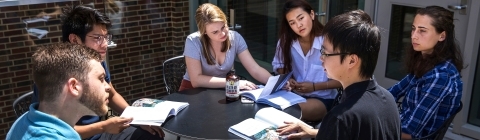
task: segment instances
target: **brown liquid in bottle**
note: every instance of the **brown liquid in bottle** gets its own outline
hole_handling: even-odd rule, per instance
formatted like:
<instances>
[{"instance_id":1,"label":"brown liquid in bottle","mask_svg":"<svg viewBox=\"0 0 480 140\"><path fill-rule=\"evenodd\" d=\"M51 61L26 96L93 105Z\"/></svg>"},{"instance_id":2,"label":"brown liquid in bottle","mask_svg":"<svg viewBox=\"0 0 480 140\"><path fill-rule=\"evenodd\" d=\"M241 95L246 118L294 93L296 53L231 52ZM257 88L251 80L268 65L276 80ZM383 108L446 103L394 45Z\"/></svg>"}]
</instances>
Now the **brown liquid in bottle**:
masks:
<instances>
[{"instance_id":1,"label":"brown liquid in bottle","mask_svg":"<svg viewBox=\"0 0 480 140\"><path fill-rule=\"evenodd\" d=\"M229 101L235 101L239 100L239 80L238 76L235 75L235 69L232 68L227 74L226 77L226 84L225 88L226 94L226 100Z\"/></svg>"}]
</instances>

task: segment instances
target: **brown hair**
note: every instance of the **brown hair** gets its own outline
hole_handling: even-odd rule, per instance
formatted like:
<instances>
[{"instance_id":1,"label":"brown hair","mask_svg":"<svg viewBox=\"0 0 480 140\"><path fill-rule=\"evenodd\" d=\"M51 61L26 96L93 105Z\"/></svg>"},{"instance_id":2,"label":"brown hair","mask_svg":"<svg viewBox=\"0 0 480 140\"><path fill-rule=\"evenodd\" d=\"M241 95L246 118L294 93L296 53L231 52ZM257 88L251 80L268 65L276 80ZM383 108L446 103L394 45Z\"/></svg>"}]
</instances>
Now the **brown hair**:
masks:
<instances>
[{"instance_id":1,"label":"brown hair","mask_svg":"<svg viewBox=\"0 0 480 140\"><path fill-rule=\"evenodd\" d=\"M207 64L212 65L216 64L215 63L213 58L214 58L209 48L211 48L210 39L206 33L206 25L207 25L214 22L222 22L226 24L227 24L227 20L225 15L222 11L221 9L214 5L209 3L205 3L205 4L200 5L198 9L196 11L196 15L195 17L200 36L200 38L202 46L202 55L206 58L207 62ZM231 47L230 38L228 34L227 35L227 39L223 42L223 46L221 50L221 52L226 52ZM227 29L228 31L228 27L226 27Z\"/></svg>"},{"instance_id":2,"label":"brown hair","mask_svg":"<svg viewBox=\"0 0 480 140\"><path fill-rule=\"evenodd\" d=\"M279 40L280 40L279 44L280 48L276 53L283 60L284 68L283 66L284 73L288 73L288 72L292 71L292 64L291 47L293 40L297 40L299 36L292 30L286 18L286 15L292 10L296 8L300 8L306 12L310 14L313 9L312 6L307 2L304 0L288 0L284 5L281 17L280 30ZM313 43L313 39L317 36L320 36L324 26L314 17L312 27L312 29L310 33L310 39Z\"/></svg>"},{"instance_id":3,"label":"brown hair","mask_svg":"<svg viewBox=\"0 0 480 140\"><path fill-rule=\"evenodd\" d=\"M449 11L442 7L436 6L429 6L424 8L418 9L416 15L427 15L432 19L431 24L435 29L437 33L445 32L446 35L445 40L437 42L433 49L433 52L430 54L423 54L419 51L415 51L412 46L407 47L407 52L405 62L407 72L413 74L417 77L421 77L427 72L435 67L435 65L450 59L455 66L458 72L461 72L461 69L463 69L463 59L460 52L455 35L453 19L453 13Z\"/></svg>"},{"instance_id":4,"label":"brown hair","mask_svg":"<svg viewBox=\"0 0 480 140\"><path fill-rule=\"evenodd\" d=\"M64 87L65 82L70 78L75 78L81 82L88 80L87 75L91 68L89 64L89 60L95 60L99 62L101 61L101 56L94 50L90 48L83 45L74 44L66 43L58 43L45 46L39 46L32 56L33 70L33 78L35 83L38 88L39 92L39 101L43 101L50 102L55 100L62 91Z\"/></svg>"}]
</instances>

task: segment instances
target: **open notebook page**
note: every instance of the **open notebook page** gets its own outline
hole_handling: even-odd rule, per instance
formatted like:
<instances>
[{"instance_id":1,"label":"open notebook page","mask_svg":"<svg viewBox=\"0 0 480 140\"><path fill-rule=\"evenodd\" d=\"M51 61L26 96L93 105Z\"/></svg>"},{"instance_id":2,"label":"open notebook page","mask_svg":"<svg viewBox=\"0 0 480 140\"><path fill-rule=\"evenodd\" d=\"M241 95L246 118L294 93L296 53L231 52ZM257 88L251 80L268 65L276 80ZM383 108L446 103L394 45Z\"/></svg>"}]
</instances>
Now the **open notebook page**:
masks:
<instances>
[{"instance_id":1,"label":"open notebook page","mask_svg":"<svg viewBox=\"0 0 480 140\"><path fill-rule=\"evenodd\" d=\"M268 108L263 108L258 111L255 116L255 119L261 120L268 123L273 125L276 127L282 126L285 125L284 121L292 122L296 122L305 123L300 120L282 111L276 109L272 107L266 107ZM309 126L308 124L307 126Z\"/></svg>"}]
</instances>

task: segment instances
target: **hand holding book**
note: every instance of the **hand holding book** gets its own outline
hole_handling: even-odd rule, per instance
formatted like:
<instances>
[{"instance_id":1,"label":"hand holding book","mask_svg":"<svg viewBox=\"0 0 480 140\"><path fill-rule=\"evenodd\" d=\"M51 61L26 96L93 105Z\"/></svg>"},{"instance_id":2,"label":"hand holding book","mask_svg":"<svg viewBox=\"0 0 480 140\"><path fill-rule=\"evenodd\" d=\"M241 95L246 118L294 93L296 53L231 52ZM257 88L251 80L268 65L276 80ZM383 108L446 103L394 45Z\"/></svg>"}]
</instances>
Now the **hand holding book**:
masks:
<instances>
[{"instance_id":1,"label":"hand holding book","mask_svg":"<svg viewBox=\"0 0 480 140\"><path fill-rule=\"evenodd\" d=\"M259 110L256 114L254 118L250 118L230 127L228 131L240 137L248 140L249 139L282 139L283 135L278 133L277 128L284 126L286 124L283 122L293 122L301 124L302 123L308 126L300 120L282 111L269 107L267 108L264 108Z\"/></svg>"},{"instance_id":2,"label":"hand holding book","mask_svg":"<svg viewBox=\"0 0 480 140\"><path fill-rule=\"evenodd\" d=\"M255 101L257 103L263 103L282 110L291 106L299 103L306 102L306 99L298 95L287 90L282 89L289 83L288 80L291 77L292 73L288 73L290 74L278 75L276 76L272 76L268 79L267 83L264 88L255 89L255 90L246 91L242 91L241 90L240 95L248 98Z\"/></svg>"},{"instance_id":3,"label":"hand holding book","mask_svg":"<svg viewBox=\"0 0 480 140\"><path fill-rule=\"evenodd\" d=\"M174 116L189 105L188 103L184 102L179 102L162 100L143 98L145 99L140 99L133 103L132 106L128 106L121 115L121 117L132 117L133 121L129 123L131 124L149 125L160 126L169 116Z\"/></svg>"}]
</instances>

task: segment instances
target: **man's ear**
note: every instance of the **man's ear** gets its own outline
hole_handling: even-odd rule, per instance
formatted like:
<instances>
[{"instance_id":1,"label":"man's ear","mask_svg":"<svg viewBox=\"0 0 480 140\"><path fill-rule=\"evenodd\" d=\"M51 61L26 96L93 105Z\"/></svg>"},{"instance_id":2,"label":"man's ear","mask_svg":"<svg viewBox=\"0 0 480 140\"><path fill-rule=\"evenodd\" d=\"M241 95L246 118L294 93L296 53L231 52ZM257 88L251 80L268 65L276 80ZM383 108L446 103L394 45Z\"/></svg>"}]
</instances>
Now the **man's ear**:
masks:
<instances>
[{"instance_id":1,"label":"man's ear","mask_svg":"<svg viewBox=\"0 0 480 140\"><path fill-rule=\"evenodd\" d=\"M70 78L67 83L68 93L73 96L77 97L80 96L81 91L83 90L82 87L81 83L76 79L74 78Z\"/></svg>"},{"instance_id":2,"label":"man's ear","mask_svg":"<svg viewBox=\"0 0 480 140\"><path fill-rule=\"evenodd\" d=\"M82 41L81 40L77 35L73 34L69 34L68 38L69 36L69 42L73 44L82 44Z\"/></svg>"},{"instance_id":3,"label":"man's ear","mask_svg":"<svg viewBox=\"0 0 480 140\"><path fill-rule=\"evenodd\" d=\"M351 68L355 67L355 66L360 64L360 60L358 56L355 54L350 54L352 55L348 55L346 58L350 59L348 60L347 61L347 62L349 66L349 68Z\"/></svg>"}]
</instances>

